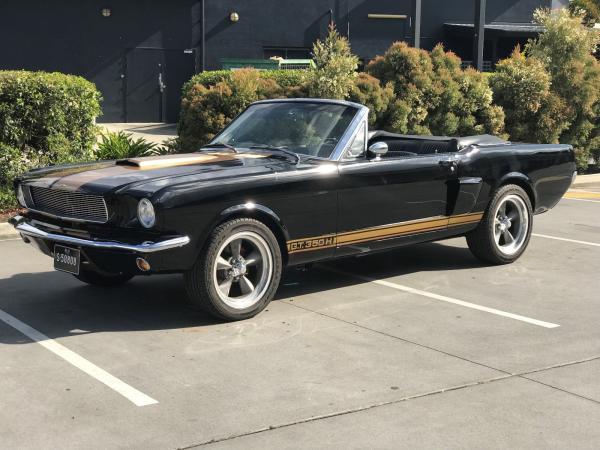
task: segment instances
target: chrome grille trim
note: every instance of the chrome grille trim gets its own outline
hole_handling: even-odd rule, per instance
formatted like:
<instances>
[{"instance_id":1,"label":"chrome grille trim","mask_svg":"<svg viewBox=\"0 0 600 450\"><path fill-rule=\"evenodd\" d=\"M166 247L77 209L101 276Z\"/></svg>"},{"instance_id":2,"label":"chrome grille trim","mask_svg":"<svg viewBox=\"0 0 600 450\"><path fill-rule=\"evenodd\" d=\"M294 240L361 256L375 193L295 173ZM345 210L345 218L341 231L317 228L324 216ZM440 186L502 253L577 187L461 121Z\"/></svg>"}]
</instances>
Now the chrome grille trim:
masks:
<instances>
[{"instance_id":1,"label":"chrome grille trim","mask_svg":"<svg viewBox=\"0 0 600 450\"><path fill-rule=\"evenodd\" d=\"M87 222L104 223L108 222L108 211L106 203L103 197L99 195L95 195L72 191L68 191L35 186L29 186L30 196L33 205L28 205L29 209L55 217Z\"/></svg>"}]
</instances>

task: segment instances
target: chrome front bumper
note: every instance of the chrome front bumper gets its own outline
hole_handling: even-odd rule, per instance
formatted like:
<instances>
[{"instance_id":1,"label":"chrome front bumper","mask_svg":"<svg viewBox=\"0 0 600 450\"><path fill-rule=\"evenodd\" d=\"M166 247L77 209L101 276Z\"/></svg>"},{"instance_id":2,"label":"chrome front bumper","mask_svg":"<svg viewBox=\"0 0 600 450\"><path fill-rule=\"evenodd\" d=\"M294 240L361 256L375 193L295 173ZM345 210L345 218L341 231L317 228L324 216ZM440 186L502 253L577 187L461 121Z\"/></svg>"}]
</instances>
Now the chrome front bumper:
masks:
<instances>
[{"instance_id":1,"label":"chrome front bumper","mask_svg":"<svg viewBox=\"0 0 600 450\"><path fill-rule=\"evenodd\" d=\"M23 237L28 237L37 238L70 245L101 249L128 251L138 253L153 253L171 249L183 247L191 241L188 236L180 236L156 242L144 242L140 244L131 244L119 242L94 240L79 238L47 232L40 229L25 222L23 217L18 216L11 218L10 222Z\"/></svg>"}]
</instances>

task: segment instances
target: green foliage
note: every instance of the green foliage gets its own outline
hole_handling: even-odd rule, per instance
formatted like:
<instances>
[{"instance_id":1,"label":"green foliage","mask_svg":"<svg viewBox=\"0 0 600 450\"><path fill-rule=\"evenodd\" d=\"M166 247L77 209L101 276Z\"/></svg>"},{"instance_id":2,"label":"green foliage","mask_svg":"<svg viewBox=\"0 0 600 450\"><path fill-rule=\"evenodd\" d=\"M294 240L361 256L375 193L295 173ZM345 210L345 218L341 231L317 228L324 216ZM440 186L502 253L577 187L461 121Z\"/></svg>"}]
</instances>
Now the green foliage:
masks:
<instances>
[{"instance_id":1,"label":"green foliage","mask_svg":"<svg viewBox=\"0 0 600 450\"><path fill-rule=\"evenodd\" d=\"M551 77L544 65L540 60L534 57L526 58L517 47L510 57L496 64L496 71L490 78L490 84L494 93L494 101L497 105L501 105L506 114L505 127L512 140L542 143L557 143L562 133L570 124L562 112L567 108L563 99L551 90Z\"/></svg>"},{"instance_id":2,"label":"green foliage","mask_svg":"<svg viewBox=\"0 0 600 450\"><path fill-rule=\"evenodd\" d=\"M308 70L297 70L262 70L258 71L261 78L275 81L280 86L284 88L292 88L300 85L306 81L308 74ZM183 89L184 94L190 90L195 85L200 84L206 87L213 86L220 82L231 82L231 76L236 71L226 70L216 70L214 71L207 71L194 75L188 82L184 84Z\"/></svg>"},{"instance_id":3,"label":"green foliage","mask_svg":"<svg viewBox=\"0 0 600 450\"><path fill-rule=\"evenodd\" d=\"M486 76L472 69L461 70L460 59L451 52L445 52L441 45L436 46L431 53L410 47L405 42L396 42L383 54L369 63L366 71L383 82L393 86L396 99L391 103L385 128L402 133L417 134L460 135L488 133L501 134L503 130L503 111L492 103L492 92L488 85Z\"/></svg>"},{"instance_id":4,"label":"green foliage","mask_svg":"<svg viewBox=\"0 0 600 450\"><path fill-rule=\"evenodd\" d=\"M177 146L180 151L194 151L200 146L208 141L251 103L258 100L272 98L279 98L284 96L284 90L275 79L278 75L274 75L270 78L263 77L263 73L253 69L242 69L230 72L228 76L215 84L206 86L201 83L188 83L187 88L183 93L182 100L182 106L178 128L179 136Z\"/></svg>"},{"instance_id":5,"label":"green foliage","mask_svg":"<svg viewBox=\"0 0 600 450\"><path fill-rule=\"evenodd\" d=\"M30 169L50 164L48 156L29 148L22 150L0 143L0 212L4 210L13 208L17 206L17 202L13 190L13 180Z\"/></svg>"},{"instance_id":6,"label":"green foliage","mask_svg":"<svg viewBox=\"0 0 600 450\"><path fill-rule=\"evenodd\" d=\"M600 135L600 125L598 116L600 99L600 65L594 56L600 39L598 31L584 25L582 16L569 14L567 10L537 10L534 17L536 22L544 26L546 31L526 46L527 57L537 58L543 63L551 78L551 90L563 103L560 113L568 124L559 137L560 142L572 144L576 150L580 168L585 168L596 142L594 138ZM549 114L558 112L549 110Z\"/></svg>"},{"instance_id":7,"label":"green foliage","mask_svg":"<svg viewBox=\"0 0 600 450\"><path fill-rule=\"evenodd\" d=\"M95 119L100 113L100 94L94 84L80 77L56 73L13 71L2 71L0 75L0 142L22 150L32 148L48 156L51 161L60 161L67 157L76 159L89 158L95 141Z\"/></svg>"},{"instance_id":8,"label":"green foliage","mask_svg":"<svg viewBox=\"0 0 600 450\"><path fill-rule=\"evenodd\" d=\"M369 126L376 129L383 127L388 119L388 112L391 104L395 99L393 87L390 82L383 87L378 79L366 73L359 73L349 94L349 100L362 104L368 107L370 111L369 116Z\"/></svg>"},{"instance_id":9,"label":"green foliage","mask_svg":"<svg viewBox=\"0 0 600 450\"><path fill-rule=\"evenodd\" d=\"M574 15L583 16L583 20L586 25L592 26L596 23L600 23L600 0L571 0L569 4L569 8L570 12Z\"/></svg>"},{"instance_id":10,"label":"green foliage","mask_svg":"<svg viewBox=\"0 0 600 450\"><path fill-rule=\"evenodd\" d=\"M121 159L137 157L152 156L168 153L170 153L169 149L165 147L161 147L154 143L147 142L144 138L132 139L132 133L118 132L108 132L101 134L101 139L95 154L96 159L103 160Z\"/></svg>"},{"instance_id":11,"label":"green foliage","mask_svg":"<svg viewBox=\"0 0 600 450\"><path fill-rule=\"evenodd\" d=\"M351 51L349 41L344 37L339 34L333 25L331 25L327 36L324 41L318 40L313 47L313 56L315 64L315 69L310 70L310 76L307 87L308 93L311 97L338 99L345 99L349 94L352 89L354 79L358 65L358 58Z\"/></svg>"},{"instance_id":12,"label":"green foliage","mask_svg":"<svg viewBox=\"0 0 600 450\"><path fill-rule=\"evenodd\" d=\"M15 196L13 188L9 186L0 186L0 212L10 210L18 207L18 203Z\"/></svg>"}]
</instances>

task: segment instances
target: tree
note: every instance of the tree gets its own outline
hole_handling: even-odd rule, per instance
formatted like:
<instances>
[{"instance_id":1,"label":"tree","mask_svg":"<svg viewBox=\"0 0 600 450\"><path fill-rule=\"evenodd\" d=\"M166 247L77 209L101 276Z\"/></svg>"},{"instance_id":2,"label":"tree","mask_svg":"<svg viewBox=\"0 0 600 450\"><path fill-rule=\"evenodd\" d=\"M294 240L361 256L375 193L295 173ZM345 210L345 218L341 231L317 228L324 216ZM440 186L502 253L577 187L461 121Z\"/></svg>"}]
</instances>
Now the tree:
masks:
<instances>
[{"instance_id":1,"label":"tree","mask_svg":"<svg viewBox=\"0 0 600 450\"><path fill-rule=\"evenodd\" d=\"M492 92L484 75L472 69L462 70L460 58L450 52L446 52L441 45L436 46L431 53L424 50L412 48L406 42L396 42L383 54L369 63L367 72L385 84L392 83L396 99L391 103L386 128L397 132L415 134L461 135L486 133L501 134L503 130L503 114L502 109L492 104Z\"/></svg>"},{"instance_id":2,"label":"tree","mask_svg":"<svg viewBox=\"0 0 600 450\"><path fill-rule=\"evenodd\" d=\"M330 25L328 34L324 41L317 40L313 47L313 57L315 64L315 68L312 72L308 84L308 94L312 97L339 99L343 99L347 97L351 91L358 66L358 58L351 51L349 41L344 37L339 34L334 25Z\"/></svg>"},{"instance_id":3,"label":"tree","mask_svg":"<svg viewBox=\"0 0 600 450\"><path fill-rule=\"evenodd\" d=\"M500 61L496 66L496 71L490 76L490 85L494 93L494 102L503 108L506 116L505 127L511 139L515 141L525 141L541 143L557 143L562 133L570 125L562 113L566 107L563 100L555 93L551 91L551 76L541 61L534 57L526 58L518 46L513 52L510 58Z\"/></svg>"},{"instance_id":4,"label":"tree","mask_svg":"<svg viewBox=\"0 0 600 450\"><path fill-rule=\"evenodd\" d=\"M585 24L589 26L593 26L597 23L600 23L600 0L571 0L569 5L569 9L572 14L575 15L583 16L583 20Z\"/></svg>"},{"instance_id":5,"label":"tree","mask_svg":"<svg viewBox=\"0 0 600 450\"><path fill-rule=\"evenodd\" d=\"M542 62L551 77L551 91L562 100L564 109L560 112L569 124L560 135L560 142L572 144L576 148L580 167L586 167L589 156L597 150L594 146L598 140L594 138L600 134L600 125L598 115L600 99L600 65L594 56L600 39L600 35L597 30L585 26L583 15L572 14L565 10L548 10L543 9L535 11L534 20L546 29L537 39L529 42L525 49L528 58L535 58Z\"/></svg>"}]
</instances>

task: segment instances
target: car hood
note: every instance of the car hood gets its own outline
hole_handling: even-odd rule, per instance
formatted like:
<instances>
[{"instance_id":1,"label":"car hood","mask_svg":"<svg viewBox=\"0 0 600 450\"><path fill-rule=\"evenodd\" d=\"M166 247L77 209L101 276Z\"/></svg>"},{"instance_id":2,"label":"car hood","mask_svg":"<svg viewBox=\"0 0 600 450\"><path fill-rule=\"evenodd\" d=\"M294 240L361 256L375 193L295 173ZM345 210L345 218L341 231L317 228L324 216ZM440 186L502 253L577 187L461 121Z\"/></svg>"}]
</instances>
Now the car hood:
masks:
<instances>
[{"instance_id":1,"label":"car hood","mask_svg":"<svg viewBox=\"0 0 600 450\"><path fill-rule=\"evenodd\" d=\"M256 175L283 170L292 165L265 153L228 153L206 152L147 157L83 164L56 166L34 170L22 177L22 181L35 186L94 194L103 194L151 184L156 189L180 182L183 178L187 181L204 181L235 177Z\"/></svg>"}]
</instances>

